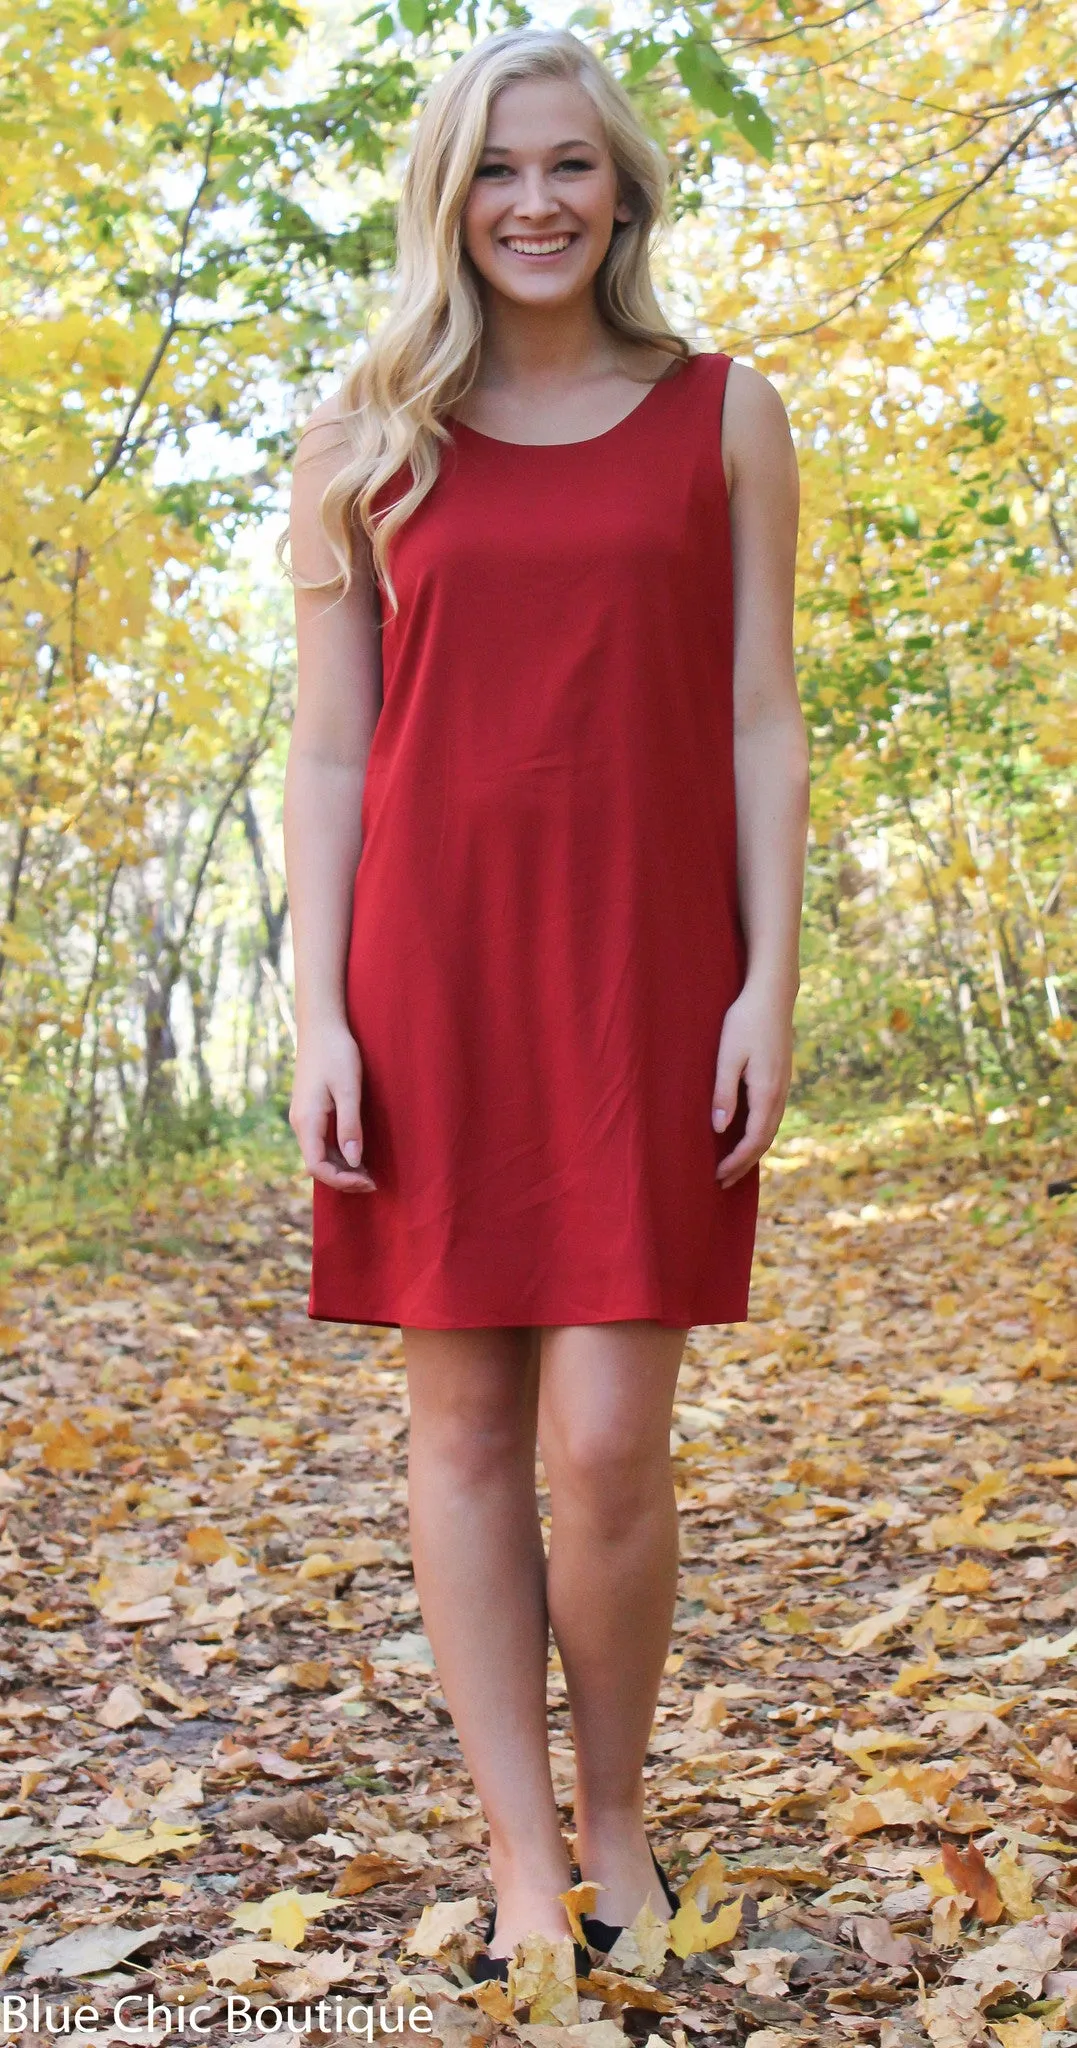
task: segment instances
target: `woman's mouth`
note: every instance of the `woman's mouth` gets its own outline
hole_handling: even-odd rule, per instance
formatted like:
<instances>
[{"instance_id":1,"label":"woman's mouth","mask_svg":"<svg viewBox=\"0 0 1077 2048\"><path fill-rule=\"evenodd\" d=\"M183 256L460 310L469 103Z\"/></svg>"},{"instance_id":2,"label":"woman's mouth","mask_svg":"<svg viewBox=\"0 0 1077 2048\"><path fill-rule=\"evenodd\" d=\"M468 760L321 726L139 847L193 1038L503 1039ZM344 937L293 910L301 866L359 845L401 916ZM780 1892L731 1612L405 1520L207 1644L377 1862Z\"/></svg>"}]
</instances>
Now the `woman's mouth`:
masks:
<instances>
[{"instance_id":1,"label":"woman's mouth","mask_svg":"<svg viewBox=\"0 0 1077 2048\"><path fill-rule=\"evenodd\" d=\"M551 261L564 253L576 239L576 235L567 233L559 236L535 237L516 236L504 238L502 245L515 255L528 260Z\"/></svg>"}]
</instances>

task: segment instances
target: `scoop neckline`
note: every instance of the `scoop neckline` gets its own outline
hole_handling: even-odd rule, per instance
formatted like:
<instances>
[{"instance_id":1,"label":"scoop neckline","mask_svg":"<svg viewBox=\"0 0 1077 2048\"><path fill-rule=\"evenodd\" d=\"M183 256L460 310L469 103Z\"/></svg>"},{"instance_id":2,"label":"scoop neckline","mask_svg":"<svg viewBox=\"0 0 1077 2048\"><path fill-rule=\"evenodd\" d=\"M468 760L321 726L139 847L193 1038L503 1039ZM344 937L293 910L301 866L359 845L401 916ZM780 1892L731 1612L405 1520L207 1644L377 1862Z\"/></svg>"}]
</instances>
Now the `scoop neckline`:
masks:
<instances>
[{"instance_id":1,"label":"scoop neckline","mask_svg":"<svg viewBox=\"0 0 1077 2048\"><path fill-rule=\"evenodd\" d=\"M609 439L637 417L660 390L669 385L675 385L690 363L698 359L695 354L680 360L680 369L673 375L667 371L653 381L641 399L619 420L598 434L566 441L530 443L489 435L452 416L450 422L453 433L462 428L465 433L492 446L524 450L563 450L581 447L588 447Z\"/></svg>"}]
</instances>

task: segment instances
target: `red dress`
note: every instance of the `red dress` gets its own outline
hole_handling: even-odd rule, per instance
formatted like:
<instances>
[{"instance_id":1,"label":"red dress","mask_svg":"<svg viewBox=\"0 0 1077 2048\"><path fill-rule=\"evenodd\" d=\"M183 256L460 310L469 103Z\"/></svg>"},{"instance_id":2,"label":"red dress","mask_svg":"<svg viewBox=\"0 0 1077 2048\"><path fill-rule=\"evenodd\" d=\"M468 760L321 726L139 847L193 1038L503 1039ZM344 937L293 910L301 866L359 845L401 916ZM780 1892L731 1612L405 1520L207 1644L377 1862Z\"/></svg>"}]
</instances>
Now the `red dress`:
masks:
<instances>
[{"instance_id":1,"label":"red dress","mask_svg":"<svg viewBox=\"0 0 1077 2048\"><path fill-rule=\"evenodd\" d=\"M758 1168L724 1190L714 1169L745 1128L744 1087L731 1128L719 1138L709 1118L724 1013L743 985L746 951L738 904L733 738L733 580L720 424L730 358L700 353L665 375L618 425L588 440L550 446L503 442L454 421L435 486L390 546L400 613L383 604L383 700L367 762L346 980L347 1015L362 1056L363 1153L377 1192L343 1193L313 1182L312 1319L435 1328L581 1324L641 1318L681 1327L746 1318L758 1199Z\"/></svg>"}]
</instances>

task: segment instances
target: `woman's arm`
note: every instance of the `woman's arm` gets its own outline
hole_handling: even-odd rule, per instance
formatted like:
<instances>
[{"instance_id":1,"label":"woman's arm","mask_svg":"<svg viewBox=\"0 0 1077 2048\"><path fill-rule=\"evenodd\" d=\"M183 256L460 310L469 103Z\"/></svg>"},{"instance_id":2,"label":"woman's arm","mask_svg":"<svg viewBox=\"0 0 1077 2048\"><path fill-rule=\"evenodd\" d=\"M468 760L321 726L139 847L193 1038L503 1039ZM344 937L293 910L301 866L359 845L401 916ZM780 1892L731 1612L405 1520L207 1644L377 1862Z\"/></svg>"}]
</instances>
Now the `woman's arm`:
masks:
<instances>
[{"instance_id":1,"label":"woman's arm","mask_svg":"<svg viewBox=\"0 0 1077 2048\"><path fill-rule=\"evenodd\" d=\"M792 1014L799 986L799 946L809 804L809 753L794 667L794 585L799 509L799 481L795 451L783 402L765 376L735 362L728 373L723 440L732 471L731 512L734 571L734 744L740 908L748 949L745 985L723 1024L714 1095L714 1128L722 1130L733 1117L742 1075L748 1094L748 1123L743 1137L719 1164L717 1177L725 1187L740 1179L771 1145L784 1112L792 1070Z\"/></svg>"},{"instance_id":2,"label":"woman's arm","mask_svg":"<svg viewBox=\"0 0 1077 2048\"><path fill-rule=\"evenodd\" d=\"M369 1191L375 1185L361 1163L361 1060L347 1021L344 982L354 881L361 845L361 803L367 756L381 702L380 630L375 592L361 556L356 582L345 597L295 588L298 691L284 786L284 847L292 928L298 1045L290 1118L307 1168L315 1178L343 1191ZM333 575L337 566L321 528L317 507L330 480L351 454L340 424L338 394L315 408L302 433L293 474L290 513L291 560L298 575L315 580ZM326 1147L330 1109L336 1112L337 1146Z\"/></svg>"}]
</instances>

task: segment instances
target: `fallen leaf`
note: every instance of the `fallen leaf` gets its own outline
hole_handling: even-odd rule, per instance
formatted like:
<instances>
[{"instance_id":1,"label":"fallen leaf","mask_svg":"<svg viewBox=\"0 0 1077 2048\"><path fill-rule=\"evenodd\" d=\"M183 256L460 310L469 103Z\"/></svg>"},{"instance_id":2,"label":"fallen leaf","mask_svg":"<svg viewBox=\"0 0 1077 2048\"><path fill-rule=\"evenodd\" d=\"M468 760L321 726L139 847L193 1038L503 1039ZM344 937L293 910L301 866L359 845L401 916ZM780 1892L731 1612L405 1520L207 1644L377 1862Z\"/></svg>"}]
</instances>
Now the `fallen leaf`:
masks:
<instances>
[{"instance_id":1,"label":"fallen leaf","mask_svg":"<svg viewBox=\"0 0 1077 2048\"><path fill-rule=\"evenodd\" d=\"M129 1684L122 1682L113 1686L106 1699L98 1709L95 1718L100 1724L113 1729L119 1729L137 1721L144 1716L145 1706L140 1694Z\"/></svg>"},{"instance_id":2,"label":"fallen leaf","mask_svg":"<svg viewBox=\"0 0 1077 2048\"><path fill-rule=\"evenodd\" d=\"M670 1944L671 1922L655 1914L648 1897L631 1923L625 1927L608 1953L609 1964L613 1969L629 1974L639 1974L647 1978L661 1973Z\"/></svg>"},{"instance_id":3,"label":"fallen leaf","mask_svg":"<svg viewBox=\"0 0 1077 2048\"><path fill-rule=\"evenodd\" d=\"M898 1590L897 1598L891 1605L844 1630L839 1638L840 1648L845 1655L861 1654L904 1626L915 1606L922 1601L931 1583L932 1573L927 1571Z\"/></svg>"},{"instance_id":4,"label":"fallen leaf","mask_svg":"<svg viewBox=\"0 0 1077 2048\"><path fill-rule=\"evenodd\" d=\"M113 1968L141 1949L149 1946L168 1931L160 1925L134 1929L111 1925L82 1929L44 1946L38 1946L25 1955L22 1974L29 1980L74 1978Z\"/></svg>"},{"instance_id":5,"label":"fallen leaf","mask_svg":"<svg viewBox=\"0 0 1077 2048\"><path fill-rule=\"evenodd\" d=\"M530 2023L565 2028L578 2024L580 2016L573 1945L569 1937L552 1941L535 1932L527 1936L517 1947L509 1969L509 1992L514 2004L528 2003Z\"/></svg>"},{"instance_id":6,"label":"fallen leaf","mask_svg":"<svg viewBox=\"0 0 1077 2048\"><path fill-rule=\"evenodd\" d=\"M984 1591L991 1583L993 1575L989 1566L970 1558L963 1558L956 1567L939 1566L931 1583L931 1590L941 1594L974 1594Z\"/></svg>"},{"instance_id":7,"label":"fallen leaf","mask_svg":"<svg viewBox=\"0 0 1077 2048\"><path fill-rule=\"evenodd\" d=\"M1010 1846L1006 1844L991 1861L990 1865L1005 1910L1014 1921L1023 1921L1036 1917L1037 1910L1033 1902L1035 1879L1033 1872L1021 1862L1019 1856Z\"/></svg>"},{"instance_id":8,"label":"fallen leaf","mask_svg":"<svg viewBox=\"0 0 1077 2048\"><path fill-rule=\"evenodd\" d=\"M932 1648L924 1658L912 1661L902 1666L890 1689L897 1698L906 1697L921 1685L932 1682L943 1672L943 1664L936 1651Z\"/></svg>"},{"instance_id":9,"label":"fallen leaf","mask_svg":"<svg viewBox=\"0 0 1077 2048\"><path fill-rule=\"evenodd\" d=\"M0 1951L0 1976L5 1975L21 1951L27 1930L19 1927Z\"/></svg>"},{"instance_id":10,"label":"fallen leaf","mask_svg":"<svg viewBox=\"0 0 1077 2048\"><path fill-rule=\"evenodd\" d=\"M719 1973L729 1982L743 1986L751 1994L756 1996L781 1998L789 1995L788 1972L794 1960L790 1953L777 1948L761 1947L753 1950L746 1949L735 1952L731 1967Z\"/></svg>"},{"instance_id":11,"label":"fallen leaf","mask_svg":"<svg viewBox=\"0 0 1077 2048\"><path fill-rule=\"evenodd\" d=\"M719 1730L729 1718L729 1707L717 1686L704 1686L694 1697L688 1725L702 1731Z\"/></svg>"},{"instance_id":12,"label":"fallen leaf","mask_svg":"<svg viewBox=\"0 0 1077 2048\"><path fill-rule=\"evenodd\" d=\"M76 1845L77 1854L83 1857L95 1857L136 1865L167 1854L183 1854L203 1840L202 1830L179 1828L163 1820L155 1819L148 1831L125 1832L113 1826L108 1828L103 1836L87 1844Z\"/></svg>"},{"instance_id":13,"label":"fallen leaf","mask_svg":"<svg viewBox=\"0 0 1077 2048\"><path fill-rule=\"evenodd\" d=\"M638 1977L624 1977L612 1970L594 1964L586 1982L589 1990L605 2002L616 2004L619 2010L627 2008L668 2013L678 2010L676 1999Z\"/></svg>"},{"instance_id":14,"label":"fallen leaf","mask_svg":"<svg viewBox=\"0 0 1077 2048\"><path fill-rule=\"evenodd\" d=\"M320 1951L311 1954L299 1969L285 1971L275 1980L274 1991L291 2000L318 2000L334 1986L348 1981L356 1975L357 1960L354 1954L342 1947L334 1951Z\"/></svg>"},{"instance_id":15,"label":"fallen leaf","mask_svg":"<svg viewBox=\"0 0 1077 2048\"><path fill-rule=\"evenodd\" d=\"M695 1953L704 1953L734 1939L740 1928L743 1908L743 1895L723 1904L711 1922L704 1920L696 1897L685 1898L682 1893L680 1905L669 1924L671 1945L675 1954L682 1958Z\"/></svg>"},{"instance_id":16,"label":"fallen leaf","mask_svg":"<svg viewBox=\"0 0 1077 2048\"><path fill-rule=\"evenodd\" d=\"M880 1916L854 1916L853 1924L860 1947L872 1960L889 1967L905 1967L911 1962L914 1951L912 1944L907 1937L895 1934L886 1919Z\"/></svg>"},{"instance_id":17,"label":"fallen leaf","mask_svg":"<svg viewBox=\"0 0 1077 2048\"><path fill-rule=\"evenodd\" d=\"M303 1842L320 1833L326 1823L325 1803L308 1793L297 1792L290 1794L246 1802L234 1812L236 1825L263 1827L287 1841Z\"/></svg>"},{"instance_id":18,"label":"fallen leaf","mask_svg":"<svg viewBox=\"0 0 1077 2048\"><path fill-rule=\"evenodd\" d=\"M250 1901L233 1910L232 1923L244 1931L255 1934L266 1933L272 1942L293 1950L298 1949L305 1939L307 1925L333 1907L335 1903L333 1895L326 1893L301 1894L297 1889L289 1888L270 1895L260 1901Z\"/></svg>"},{"instance_id":19,"label":"fallen leaf","mask_svg":"<svg viewBox=\"0 0 1077 2048\"><path fill-rule=\"evenodd\" d=\"M1052 1932L1042 1921L1027 1922L1007 1929L991 1943L960 1959L953 1966L953 1975L978 1989L981 1995L995 1991L1004 1984L1037 1997L1041 1989L1044 1975L1058 1966L1066 1936Z\"/></svg>"},{"instance_id":20,"label":"fallen leaf","mask_svg":"<svg viewBox=\"0 0 1077 2048\"><path fill-rule=\"evenodd\" d=\"M424 1956L435 1957L451 1935L462 1932L474 1921L480 1910L480 1901L473 1896L460 1900L446 1900L424 1906L417 1925L406 1938L404 1945L405 1949Z\"/></svg>"},{"instance_id":21,"label":"fallen leaf","mask_svg":"<svg viewBox=\"0 0 1077 2048\"><path fill-rule=\"evenodd\" d=\"M565 1907L569 1921L572 1938L585 1945L585 1938L581 1922L581 1915L594 1915L600 1888L592 1881L582 1881L557 1895Z\"/></svg>"},{"instance_id":22,"label":"fallen leaf","mask_svg":"<svg viewBox=\"0 0 1077 2048\"><path fill-rule=\"evenodd\" d=\"M297 1689L303 1691L322 1692L328 1689L333 1682L332 1666L326 1661L316 1660L303 1660L288 1667L288 1682Z\"/></svg>"},{"instance_id":23,"label":"fallen leaf","mask_svg":"<svg viewBox=\"0 0 1077 2048\"><path fill-rule=\"evenodd\" d=\"M360 1852L355 1854L339 1875L334 1886L334 1895L340 1897L358 1896L379 1884L398 1882L411 1866L407 1863L376 1852Z\"/></svg>"},{"instance_id":24,"label":"fallen leaf","mask_svg":"<svg viewBox=\"0 0 1077 2048\"><path fill-rule=\"evenodd\" d=\"M470 1987L469 1996L478 2008L488 2017L499 2024L512 2025L515 2018L515 2009L507 1987L496 1979L488 1979Z\"/></svg>"},{"instance_id":25,"label":"fallen leaf","mask_svg":"<svg viewBox=\"0 0 1077 2048\"><path fill-rule=\"evenodd\" d=\"M965 1894L959 1892L936 1898L932 1903L931 1914L932 1942L936 1947L945 1948L955 1946L961 1939L964 1915L972 1910L973 1900Z\"/></svg>"},{"instance_id":26,"label":"fallen leaf","mask_svg":"<svg viewBox=\"0 0 1077 2048\"><path fill-rule=\"evenodd\" d=\"M984 2039L983 2020L978 1991L971 1985L948 1985L931 1994L920 1993L917 2003L921 2022L934 2048L968 2048Z\"/></svg>"},{"instance_id":27,"label":"fallen leaf","mask_svg":"<svg viewBox=\"0 0 1077 2048\"><path fill-rule=\"evenodd\" d=\"M257 1975L258 1967L261 1963L295 1964L296 1956L294 1949L279 1943L255 1940L231 1944L206 1958L200 1966L206 1969L214 1985L247 1983Z\"/></svg>"},{"instance_id":28,"label":"fallen leaf","mask_svg":"<svg viewBox=\"0 0 1077 2048\"><path fill-rule=\"evenodd\" d=\"M963 1852L947 1841L941 1847L941 1861L947 1876L953 1884L956 1891L963 1892L973 1900L977 1914L985 1924L992 1925L1001 1919L1004 1908L994 1876L988 1867L980 1850L971 1841Z\"/></svg>"},{"instance_id":29,"label":"fallen leaf","mask_svg":"<svg viewBox=\"0 0 1077 2048\"><path fill-rule=\"evenodd\" d=\"M1002 2048L1041 2048L1044 2039L1043 2024L1039 2019L1031 2016L1021 2016L1011 2021L991 2021L991 2030Z\"/></svg>"}]
</instances>

